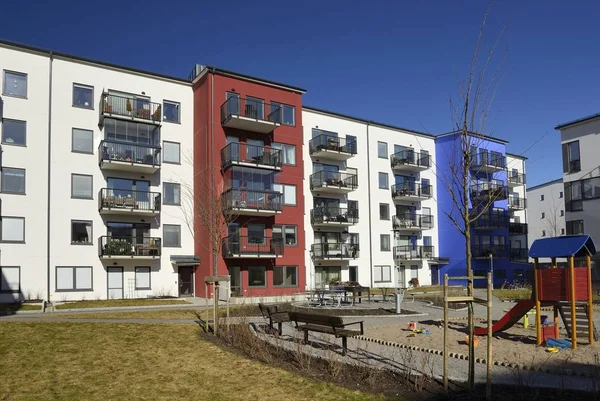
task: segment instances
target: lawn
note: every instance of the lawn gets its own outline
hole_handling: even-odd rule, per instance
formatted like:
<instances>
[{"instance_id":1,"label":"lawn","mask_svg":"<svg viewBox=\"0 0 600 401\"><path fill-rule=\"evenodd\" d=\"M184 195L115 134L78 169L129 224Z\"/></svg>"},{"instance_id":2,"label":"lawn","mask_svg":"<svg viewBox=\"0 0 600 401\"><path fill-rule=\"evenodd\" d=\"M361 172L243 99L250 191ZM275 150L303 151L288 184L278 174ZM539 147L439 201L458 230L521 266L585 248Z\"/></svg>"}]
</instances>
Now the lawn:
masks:
<instances>
[{"instance_id":1,"label":"lawn","mask_svg":"<svg viewBox=\"0 0 600 401\"><path fill-rule=\"evenodd\" d=\"M504 301L515 301L522 300L531 299L531 289L517 289L515 290L503 289L492 290L492 295Z\"/></svg>"},{"instance_id":2,"label":"lawn","mask_svg":"<svg viewBox=\"0 0 600 401\"><path fill-rule=\"evenodd\" d=\"M4 304L0 304L0 312L7 312L22 311L40 311L41 309L41 305L24 304L12 303L2 303Z\"/></svg>"},{"instance_id":3,"label":"lawn","mask_svg":"<svg viewBox=\"0 0 600 401\"><path fill-rule=\"evenodd\" d=\"M116 299L112 300L91 300L70 302L57 305L55 309L71 309L94 308L119 307L152 306L159 305L173 305L180 304L185 305L190 304L186 301L181 299Z\"/></svg>"},{"instance_id":4,"label":"lawn","mask_svg":"<svg viewBox=\"0 0 600 401\"><path fill-rule=\"evenodd\" d=\"M123 311L97 312L65 313L49 313L39 316L39 318L52 318L61 317L68 318L91 319L97 318L102 319L183 319L196 320L197 316L196 313L200 313L202 318L205 318L206 314L206 309L190 308L183 309L173 308L167 308L163 309L159 309L136 311L127 310ZM209 311L210 318L212 319L212 308Z\"/></svg>"},{"instance_id":5,"label":"lawn","mask_svg":"<svg viewBox=\"0 0 600 401\"><path fill-rule=\"evenodd\" d=\"M146 400L200 399L213 400L381 400L382 397L352 391L325 383L310 381L294 374L237 356L201 339L198 327L193 325L143 325L71 323L23 323L9 322L0 325L0 399L21 400Z\"/></svg>"}]
</instances>

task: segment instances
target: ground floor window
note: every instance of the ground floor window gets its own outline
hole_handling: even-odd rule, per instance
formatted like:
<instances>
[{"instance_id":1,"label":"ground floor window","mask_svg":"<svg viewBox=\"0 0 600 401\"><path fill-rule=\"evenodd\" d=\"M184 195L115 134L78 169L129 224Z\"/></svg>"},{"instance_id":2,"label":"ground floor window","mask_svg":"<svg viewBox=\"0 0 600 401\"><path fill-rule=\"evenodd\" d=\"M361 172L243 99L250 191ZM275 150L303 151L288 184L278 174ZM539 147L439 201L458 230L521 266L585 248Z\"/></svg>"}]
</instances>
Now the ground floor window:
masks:
<instances>
[{"instance_id":1,"label":"ground floor window","mask_svg":"<svg viewBox=\"0 0 600 401\"><path fill-rule=\"evenodd\" d=\"M20 267L12 266L2 266L0 269L0 292L9 293L18 293L20 290Z\"/></svg>"},{"instance_id":2,"label":"ground floor window","mask_svg":"<svg viewBox=\"0 0 600 401\"><path fill-rule=\"evenodd\" d=\"M151 290L151 267L135 267L135 290Z\"/></svg>"},{"instance_id":3,"label":"ground floor window","mask_svg":"<svg viewBox=\"0 0 600 401\"><path fill-rule=\"evenodd\" d=\"M411 278L418 278L418 265L411 265L410 268L411 274Z\"/></svg>"},{"instance_id":4,"label":"ground floor window","mask_svg":"<svg viewBox=\"0 0 600 401\"><path fill-rule=\"evenodd\" d=\"M273 286L285 286L294 287L298 285L298 266L275 266L273 270Z\"/></svg>"},{"instance_id":5,"label":"ground floor window","mask_svg":"<svg viewBox=\"0 0 600 401\"><path fill-rule=\"evenodd\" d=\"M315 267L315 283L317 287L320 287L341 281L341 267Z\"/></svg>"},{"instance_id":6,"label":"ground floor window","mask_svg":"<svg viewBox=\"0 0 600 401\"><path fill-rule=\"evenodd\" d=\"M92 267L56 267L56 291L93 291L92 278Z\"/></svg>"},{"instance_id":7,"label":"ground floor window","mask_svg":"<svg viewBox=\"0 0 600 401\"><path fill-rule=\"evenodd\" d=\"M389 265L381 265L377 266L378 265L374 266L374 282L376 283L391 282L391 266Z\"/></svg>"},{"instance_id":8,"label":"ground floor window","mask_svg":"<svg viewBox=\"0 0 600 401\"><path fill-rule=\"evenodd\" d=\"M349 266L349 281L354 282L358 282L358 267L356 266Z\"/></svg>"},{"instance_id":9,"label":"ground floor window","mask_svg":"<svg viewBox=\"0 0 600 401\"><path fill-rule=\"evenodd\" d=\"M266 267L262 266L249 266L248 269L248 287L266 287Z\"/></svg>"}]
</instances>

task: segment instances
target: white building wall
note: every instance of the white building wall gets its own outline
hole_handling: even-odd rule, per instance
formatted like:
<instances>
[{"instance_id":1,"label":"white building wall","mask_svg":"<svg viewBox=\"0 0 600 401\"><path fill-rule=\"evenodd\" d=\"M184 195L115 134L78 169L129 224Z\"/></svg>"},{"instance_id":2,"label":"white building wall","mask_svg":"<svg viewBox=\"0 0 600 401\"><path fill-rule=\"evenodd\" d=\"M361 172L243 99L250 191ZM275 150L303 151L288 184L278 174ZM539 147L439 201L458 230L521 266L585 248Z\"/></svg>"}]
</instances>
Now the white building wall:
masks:
<instances>
[{"instance_id":1,"label":"white building wall","mask_svg":"<svg viewBox=\"0 0 600 401\"><path fill-rule=\"evenodd\" d=\"M527 192L525 158L517 155L507 154L506 156L507 178L507 184L509 186L510 178L514 172L523 177L522 181L522 185L516 185L509 187L509 193L511 197L515 197L524 200L525 209L511 209L509 206L510 222L513 223L528 223L528 207L529 209ZM510 237L510 242L511 248L523 248L528 247L528 236L511 234ZM520 178L514 178L512 182L519 182ZM517 204L521 204L521 201L517 199Z\"/></svg>"},{"instance_id":2,"label":"white building wall","mask_svg":"<svg viewBox=\"0 0 600 401\"><path fill-rule=\"evenodd\" d=\"M566 231L565 218L564 193L564 186L561 179L531 187L527 192L528 198L529 227L528 244L529 248L535 240L540 238L564 235ZM544 260L540 262L549 262L550 260Z\"/></svg>"}]
</instances>

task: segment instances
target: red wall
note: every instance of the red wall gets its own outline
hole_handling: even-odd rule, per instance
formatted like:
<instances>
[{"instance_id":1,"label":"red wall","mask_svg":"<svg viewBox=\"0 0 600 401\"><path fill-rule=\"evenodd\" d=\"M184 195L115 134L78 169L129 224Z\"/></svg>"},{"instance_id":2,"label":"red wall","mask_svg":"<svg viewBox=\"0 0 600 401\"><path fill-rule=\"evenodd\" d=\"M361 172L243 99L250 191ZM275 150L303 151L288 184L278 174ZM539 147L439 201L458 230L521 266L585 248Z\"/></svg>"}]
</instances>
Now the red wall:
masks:
<instances>
[{"instance_id":1,"label":"red wall","mask_svg":"<svg viewBox=\"0 0 600 401\"><path fill-rule=\"evenodd\" d=\"M267 235L271 237L271 229L273 224L297 225L297 247L285 246L282 258L257 260L240 258L232 260L225 260L219 255L219 274L228 275L228 265L242 267L242 296L284 295L304 291L306 277L304 255L305 246L304 237L304 206L302 145L303 141L302 124L302 94L293 91L209 72L194 87L194 169L196 175L207 173L206 169L210 164L211 150L214 157L214 171L217 187L223 187L223 178L220 168L221 163L220 154L221 149L226 146L226 135L236 135L243 143L247 138L264 140L267 146L271 141L296 145L296 166L283 165L281 172L276 175L276 182L296 185L296 206L284 206L282 213L273 217L260 217L260 222L267 226ZM236 92L242 97L250 96L264 99L266 104L272 101L295 106L295 126L280 125L270 134L262 134L225 128L221 126L220 108L226 99L226 92ZM201 224L198 220L196 226L196 253L202 258L195 276L196 296L204 296L204 277L212 274L212 254L200 244L208 242ZM283 288L273 287L273 265L291 265L298 266L298 286L293 288ZM246 267L252 265L267 265L267 288L248 288L248 277ZM214 120L214 147L211 149L211 113ZM202 191L199 177L195 181L195 192ZM244 225L244 216L239 222ZM210 95L215 95L212 103Z\"/></svg>"}]
</instances>

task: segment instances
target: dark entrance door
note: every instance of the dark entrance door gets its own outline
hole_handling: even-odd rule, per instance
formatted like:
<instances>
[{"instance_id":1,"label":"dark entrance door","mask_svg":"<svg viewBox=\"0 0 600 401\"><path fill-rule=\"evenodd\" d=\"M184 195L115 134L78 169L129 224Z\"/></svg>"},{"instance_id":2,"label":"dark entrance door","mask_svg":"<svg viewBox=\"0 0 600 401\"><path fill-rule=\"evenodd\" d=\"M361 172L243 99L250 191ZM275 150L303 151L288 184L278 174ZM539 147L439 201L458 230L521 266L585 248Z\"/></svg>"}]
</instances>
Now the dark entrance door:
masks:
<instances>
[{"instance_id":1,"label":"dark entrance door","mask_svg":"<svg viewBox=\"0 0 600 401\"><path fill-rule=\"evenodd\" d=\"M193 272L194 268L191 266L181 266L178 268L179 274L179 297L193 296L194 291L193 278Z\"/></svg>"},{"instance_id":2,"label":"dark entrance door","mask_svg":"<svg viewBox=\"0 0 600 401\"><path fill-rule=\"evenodd\" d=\"M439 265L433 265L433 264L429 267L431 267L431 279L432 285L439 285Z\"/></svg>"}]
</instances>

